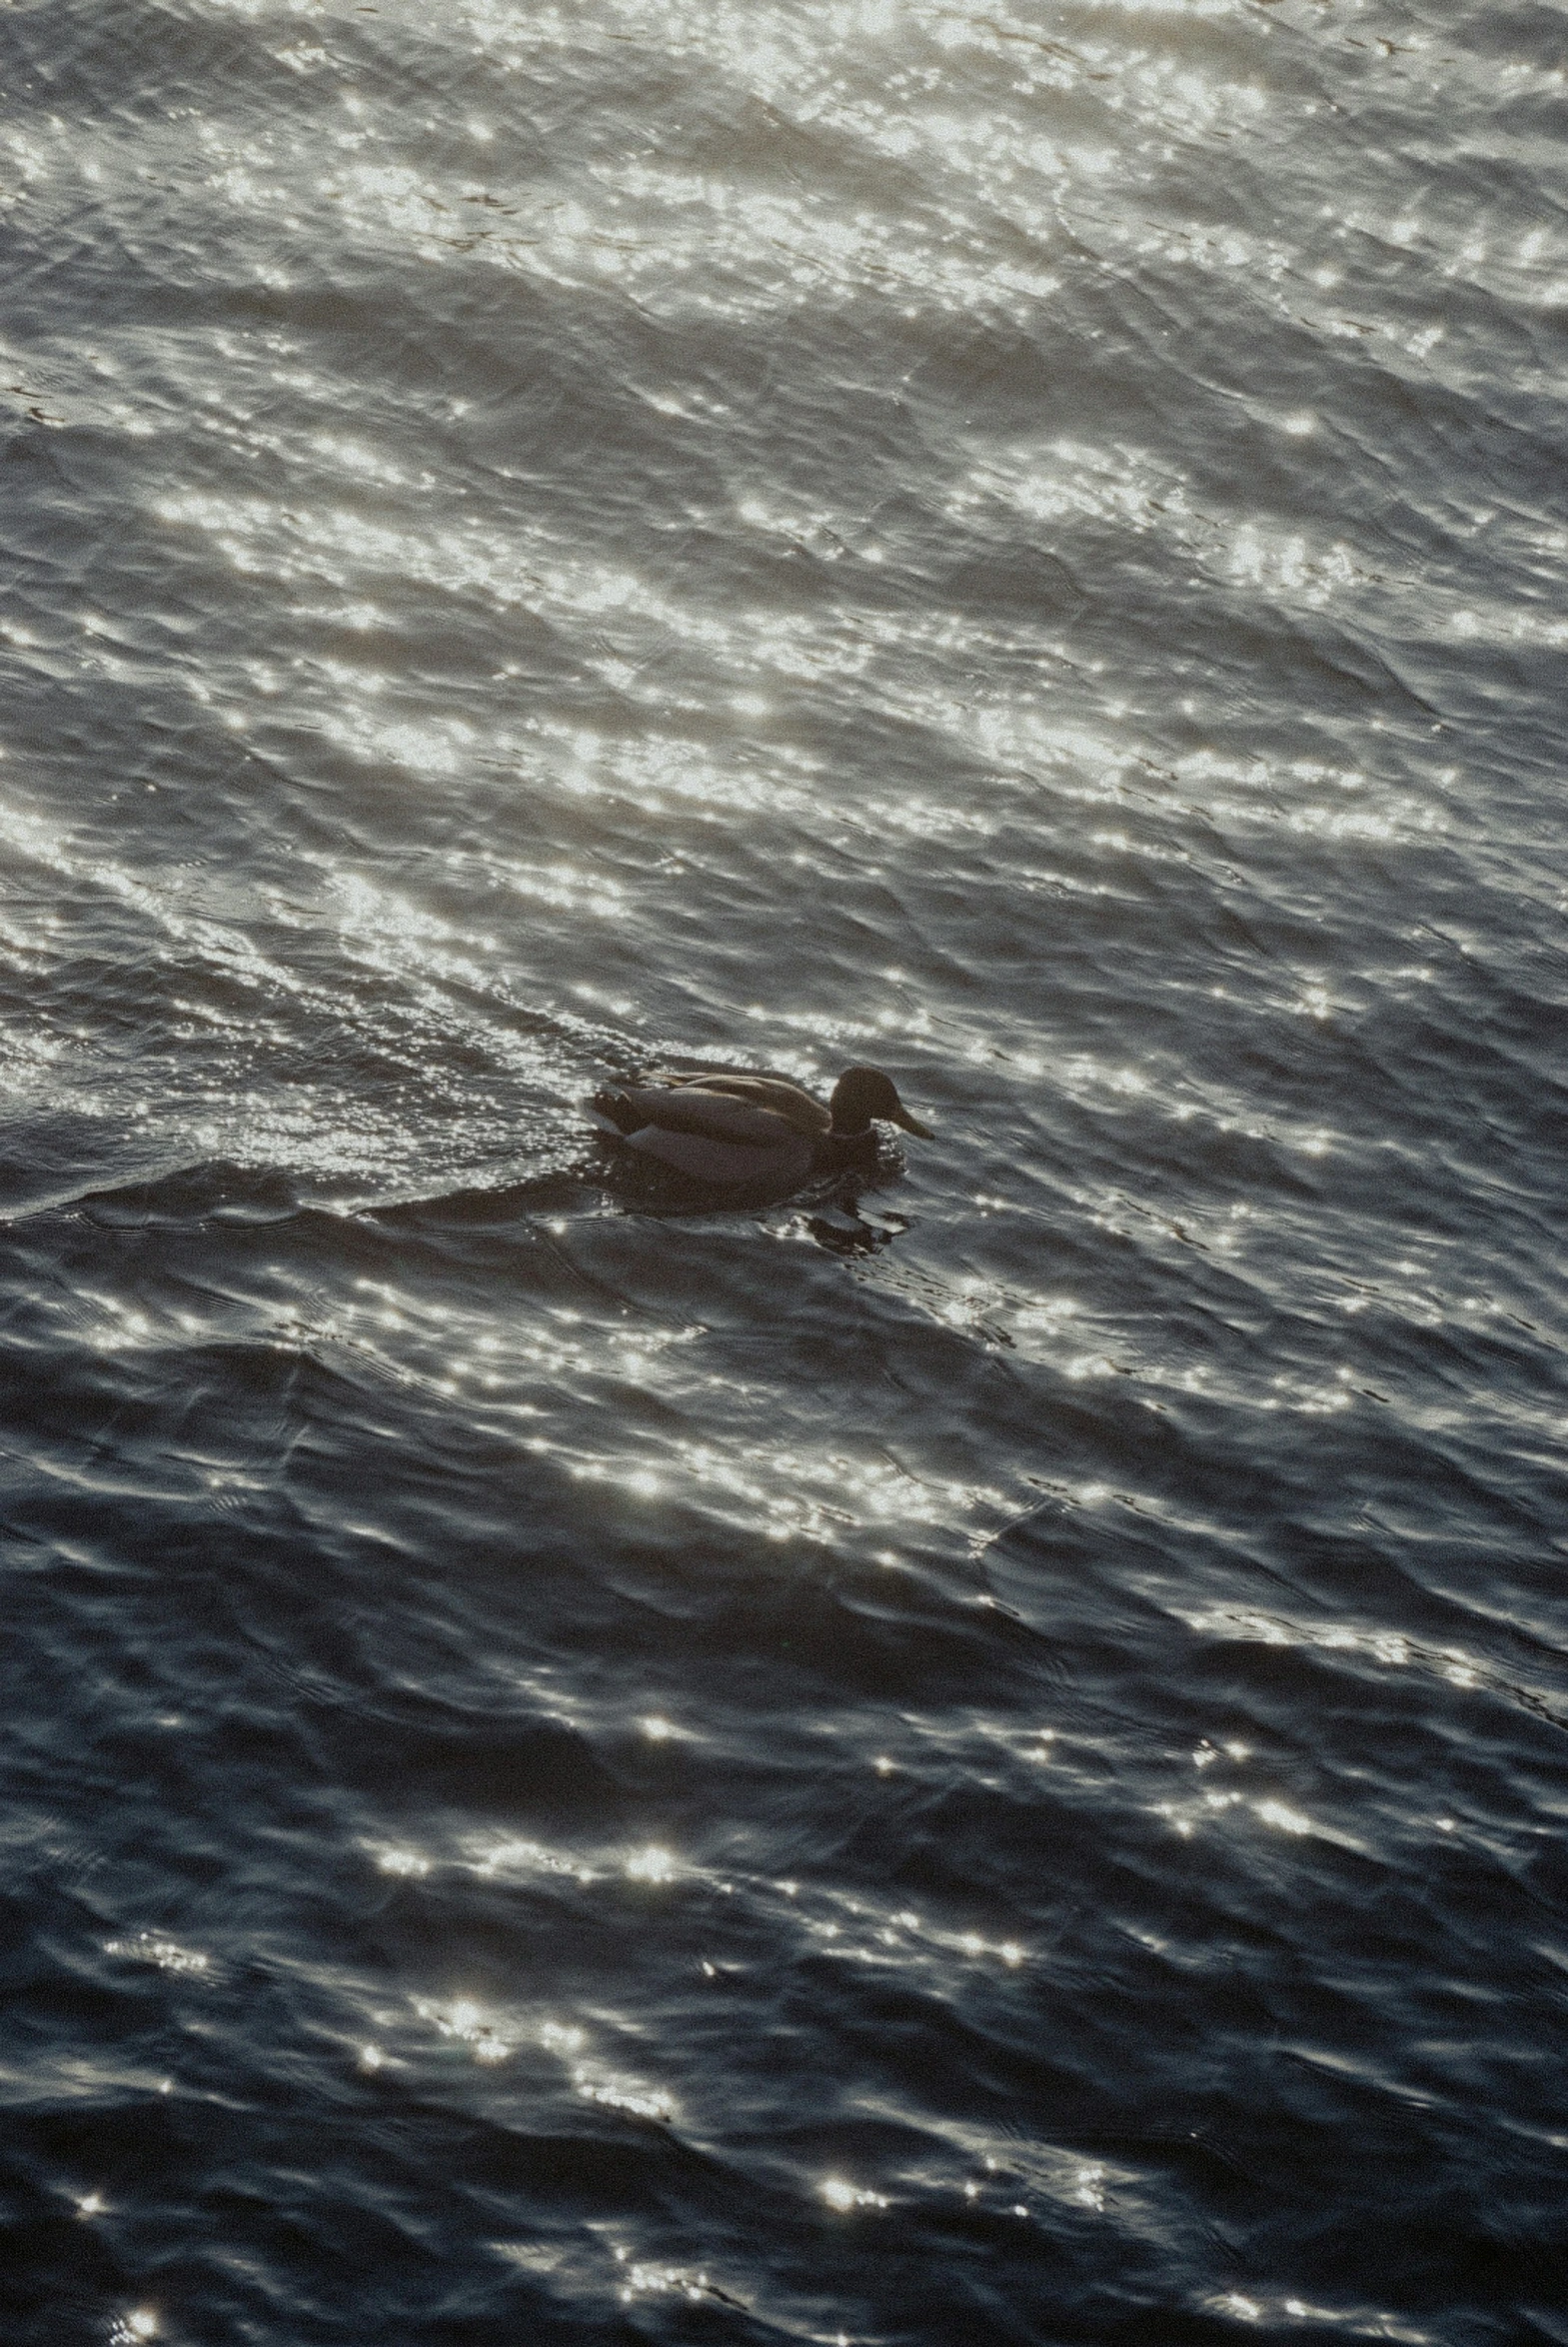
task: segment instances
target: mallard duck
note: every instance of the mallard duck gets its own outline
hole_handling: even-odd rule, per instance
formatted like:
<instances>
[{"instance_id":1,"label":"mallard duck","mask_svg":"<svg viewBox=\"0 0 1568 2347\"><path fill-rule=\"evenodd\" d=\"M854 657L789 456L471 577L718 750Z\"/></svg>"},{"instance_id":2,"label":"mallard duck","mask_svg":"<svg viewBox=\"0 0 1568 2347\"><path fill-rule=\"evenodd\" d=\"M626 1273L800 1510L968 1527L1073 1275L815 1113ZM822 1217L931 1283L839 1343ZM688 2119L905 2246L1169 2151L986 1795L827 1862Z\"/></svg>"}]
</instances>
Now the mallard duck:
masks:
<instances>
[{"instance_id":1,"label":"mallard duck","mask_svg":"<svg viewBox=\"0 0 1568 2347\"><path fill-rule=\"evenodd\" d=\"M589 1105L593 1121L612 1142L665 1166L686 1180L714 1190L785 1193L822 1174L848 1171L871 1173L877 1160L873 1121L886 1121L919 1138L931 1138L929 1131L905 1109L891 1080L877 1068L852 1067L839 1078L825 1106L789 1080L772 1075L719 1072L690 1075L654 1072L638 1084L601 1090Z\"/></svg>"}]
</instances>

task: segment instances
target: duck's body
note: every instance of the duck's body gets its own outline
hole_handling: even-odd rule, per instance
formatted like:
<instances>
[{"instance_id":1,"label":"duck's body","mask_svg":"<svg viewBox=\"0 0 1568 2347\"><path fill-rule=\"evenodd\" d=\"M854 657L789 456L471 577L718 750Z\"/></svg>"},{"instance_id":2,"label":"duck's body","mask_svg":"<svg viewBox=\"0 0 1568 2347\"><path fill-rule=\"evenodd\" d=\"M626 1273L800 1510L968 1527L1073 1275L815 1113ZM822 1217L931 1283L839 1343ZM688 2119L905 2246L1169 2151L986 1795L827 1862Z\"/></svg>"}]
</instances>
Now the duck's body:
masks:
<instances>
[{"instance_id":1,"label":"duck's body","mask_svg":"<svg viewBox=\"0 0 1568 2347\"><path fill-rule=\"evenodd\" d=\"M689 1076L656 1072L637 1085L606 1090L595 1096L589 1113L608 1139L707 1190L784 1195L828 1173L873 1171L877 1149L871 1120L883 1119L923 1138L928 1133L903 1107L890 1080L878 1070L859 1068L845 1072L825 1105L788 1080L774 1076L724 1072Z\"/></svg>"}]
</instances>

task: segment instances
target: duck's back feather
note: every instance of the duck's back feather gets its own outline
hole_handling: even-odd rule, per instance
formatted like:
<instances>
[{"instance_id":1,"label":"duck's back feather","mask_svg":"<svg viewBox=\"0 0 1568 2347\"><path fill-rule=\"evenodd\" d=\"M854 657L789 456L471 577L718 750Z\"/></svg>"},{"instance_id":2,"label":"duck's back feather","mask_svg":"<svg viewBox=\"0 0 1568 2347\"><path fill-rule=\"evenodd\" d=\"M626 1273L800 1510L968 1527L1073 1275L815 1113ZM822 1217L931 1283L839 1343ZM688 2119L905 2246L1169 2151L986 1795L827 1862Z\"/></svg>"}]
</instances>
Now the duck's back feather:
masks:
<instances>
[{"instance_id":1,"label":"duck's back feather","mask_svg":"<svg viewBox=\"0 0 1568 2347\"><path fill-rule=\"evenodd\" d=\"M781 1077L740 1072L735 1074L705 1073L699 1076L652 1074L647 1085L636 1089L640 1093L659 1088L686 1095L696 1092L741 1102L781 1119L794 1131L811 1138L827 1133L831 1125L831 1112L792 1082Z\"/></svg>"},{"instance_id":2,"label":"duck's back feather","mask_svg":"<svg viewBox=\"0 0 1568 2347\"><path fill-rule=\"evenodd\" d=\"M693 1085L670 1088L650 1084L624 1088L621 1096L629 1116L638 1120L636 1131L645 1126L744 1146L777 1147L795 1138L797 1129L778 1113L751 1100Z\"/></svg>"}]
</instances>

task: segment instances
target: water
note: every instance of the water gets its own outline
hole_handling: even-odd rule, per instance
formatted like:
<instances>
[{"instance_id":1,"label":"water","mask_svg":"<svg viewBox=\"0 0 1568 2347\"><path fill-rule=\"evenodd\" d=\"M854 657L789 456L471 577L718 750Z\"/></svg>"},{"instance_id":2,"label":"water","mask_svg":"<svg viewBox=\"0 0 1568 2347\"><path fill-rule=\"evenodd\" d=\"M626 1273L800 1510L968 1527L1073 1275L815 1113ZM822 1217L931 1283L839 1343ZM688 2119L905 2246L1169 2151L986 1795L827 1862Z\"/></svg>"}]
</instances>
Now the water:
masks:
<instances>
[{"instance_id":1,"label":"water","mask_svg":"<svg viewBox=\"0 0 1568 2347\"><path fill-rule=\"evenodd\" d=\"M10 0L4 35L3 1118L6 2341L228 2347L629 2340L1133 2343L1565 2341L1564 1850L1563 761L1566 24L1560 6L1432 0L983 7L970 0ZM677 1052L831 1077L870 1058L938 1131L861 1196L668 1215L606 1189L576 1109L593 1085Z\"/></svg>"}]
</instances>

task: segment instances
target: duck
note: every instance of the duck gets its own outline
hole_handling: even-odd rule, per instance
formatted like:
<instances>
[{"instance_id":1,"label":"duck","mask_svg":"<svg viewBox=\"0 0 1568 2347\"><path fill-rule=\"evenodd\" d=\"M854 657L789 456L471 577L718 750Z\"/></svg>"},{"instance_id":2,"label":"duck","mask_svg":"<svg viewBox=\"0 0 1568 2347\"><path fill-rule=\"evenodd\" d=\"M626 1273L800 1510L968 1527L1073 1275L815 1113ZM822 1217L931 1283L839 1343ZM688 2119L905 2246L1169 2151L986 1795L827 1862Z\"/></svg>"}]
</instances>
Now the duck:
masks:
<instances>
[{"instance_id":1,"label":"duck","mask_svg":"<svg viewBox=\"0 0 1568 2347\"><path fill-rule=\"evenodd\" d=\"M775 1075L720 1071L696 1075L654 1071L637 1084L601 1089L589 1104L589 1115L609 1143L667 1168L688 1182L710 1191L785 1194L824 1174L874 1172L877 1147L873 1123L887 1122L920 1139L932 1139L931 1131L906 1110L891 1079L880 1069L857 1065L840 1075L825 1105L792 1081Z\"/></svg>"}]
</instances>

